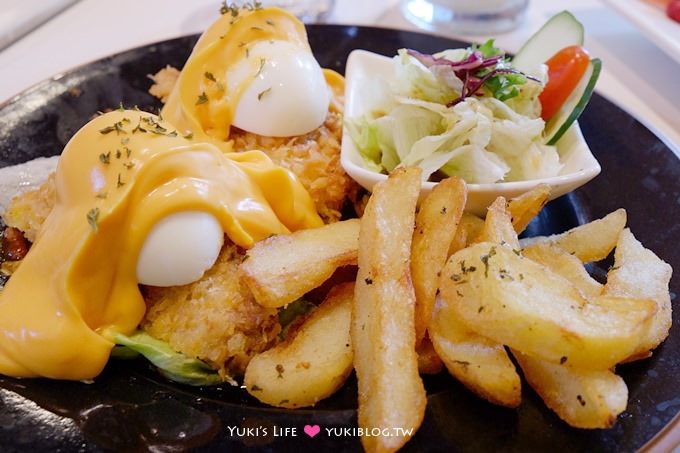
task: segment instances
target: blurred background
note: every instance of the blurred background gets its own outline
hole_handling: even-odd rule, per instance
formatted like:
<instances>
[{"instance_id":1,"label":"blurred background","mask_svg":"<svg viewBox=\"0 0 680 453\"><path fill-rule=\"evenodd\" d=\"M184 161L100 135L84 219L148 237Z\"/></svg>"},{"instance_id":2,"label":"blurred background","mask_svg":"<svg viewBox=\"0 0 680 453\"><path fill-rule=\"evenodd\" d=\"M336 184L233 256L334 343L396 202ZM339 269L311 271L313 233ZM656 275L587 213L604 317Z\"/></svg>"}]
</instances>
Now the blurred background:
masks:
<instances>
[{"instance_id":1,"label":"blurred background","mask_svg":"<svg viewBox=\"0 0 680 453\"><path fill-rule=\"evenodd\" d=\"M472 0L478 7L495 8L504 5L521 12L505 21L505 26L461 26L457 19L441 9L443 4L457 3L459 7L468 8L471 0L265 0L268 3L285 3L308 22L382 27L434 33L468 41L480 42L490 37L496 37L496 44L510 52L517 51L523 42L551 16L567 7L584 24L586 31L586 46L592 55L602 58L605 66L596 90L638 119L680 155L680 94L677 75L680 71L680 24L668 18L663 8L656 3L669 0L571 0L568 4L551 0ZM142 2L131 0L104 1L92 0L0 0L0 65L3 69L0 91L0 103L38 82L80 65L126 49L183 35L199 33L211 23L219 12L222 2L217 0L146 0ZM298 1L307 5L292 5Z\"/></svg>"}]
</instances>

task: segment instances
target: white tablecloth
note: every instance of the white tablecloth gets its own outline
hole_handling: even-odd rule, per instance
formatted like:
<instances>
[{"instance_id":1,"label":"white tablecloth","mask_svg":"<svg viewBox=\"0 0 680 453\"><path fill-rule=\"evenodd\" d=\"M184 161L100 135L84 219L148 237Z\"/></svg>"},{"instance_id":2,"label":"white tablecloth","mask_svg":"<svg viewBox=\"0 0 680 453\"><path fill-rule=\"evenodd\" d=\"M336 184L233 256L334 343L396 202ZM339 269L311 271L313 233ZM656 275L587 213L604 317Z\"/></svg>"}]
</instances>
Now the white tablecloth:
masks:
<instances>
[{"instance_id":1,"label":"white tablecloth","mask_svg":"<svg viewBox=\"0 0 680 453\"><path fill-rule=\"evenodd\" d=\"M115 1L81 0L1 51L0 64L2 71L0 87L0 102L8 99L37 82L77 66L132 47L201 31L216 18L221 1L215 0L119 0ZM586 46L592 55L600 57L605 64L596 90L641 121L680 156L680 64L643 36L632 24L598 0L570 0L568 7L586 27ZM336 6L329 18L330 23L365 25L416 30L401 14L398 0L336 0ZM497 44L509 51L516 51L529 35L544 23L547 18L565 7L564 3L547 0L531 0L525 23L515 31L495 36ZM480 41L488 37L456 35L459 39Z\"/></svg>"}]
</instances>

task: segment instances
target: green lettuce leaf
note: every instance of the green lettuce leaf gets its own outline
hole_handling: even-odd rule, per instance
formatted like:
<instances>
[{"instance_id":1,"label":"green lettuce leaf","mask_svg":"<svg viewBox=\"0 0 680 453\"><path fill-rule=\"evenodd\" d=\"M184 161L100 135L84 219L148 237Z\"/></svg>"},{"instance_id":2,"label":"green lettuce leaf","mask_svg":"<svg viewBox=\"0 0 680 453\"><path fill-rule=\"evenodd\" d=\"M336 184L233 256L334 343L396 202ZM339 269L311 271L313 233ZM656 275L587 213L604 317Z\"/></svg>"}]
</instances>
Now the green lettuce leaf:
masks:
<instances>
[{"instance_id":1,"label":"green lettuce leaf","mask_svg":"<svg viewBox=\"0 0 680 453\"><path fill-rule=\"evenodd\" d=\"M130 357L134 355L131 351L140 354L157 367L160 373L170 380L185 384L196 386L205 386L225 383L215 370L202 361L174 351L167 343L154 338L143 331L138 331L129 336L118 333L111 333L113 339L119 346L114 349L113 357Z\"/></svg>"}]
</instances>

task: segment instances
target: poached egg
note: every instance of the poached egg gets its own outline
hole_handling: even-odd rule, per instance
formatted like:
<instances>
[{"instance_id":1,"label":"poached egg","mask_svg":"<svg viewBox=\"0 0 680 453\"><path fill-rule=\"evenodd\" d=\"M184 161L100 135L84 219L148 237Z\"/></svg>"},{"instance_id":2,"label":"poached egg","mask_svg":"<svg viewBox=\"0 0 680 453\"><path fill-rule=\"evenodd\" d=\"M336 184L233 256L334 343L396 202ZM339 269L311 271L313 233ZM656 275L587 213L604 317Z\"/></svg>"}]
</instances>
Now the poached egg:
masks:
<instances>
[{"instance_id":1,"label":"poached egg","mask_svg":"<svg viewBox=\"0 0 680 453\"><path fill-rule=\"evenodd\" d=\"M281 137L301 135L318 128L325 120L328 110L331 96L321 68L311 53L288 41L278 40L266 40L253 43L248 58L241 59L230 67L227 72L227 85L231 91L236 92L243 89L234 112L233 125L241 129L264 136Z\"/></svg>"},{"instance_id":2,"label":"poached egg","mask_svg":"<svg viewBox=\"0 0 680 453\"><path fill-rule=\"evenodd\" d=\"M276 165L261 151L225 153L214 145L181 137L173 125L154 115L135 110L117 110L95 118L74 135L60 156L55 175L56 202L25 258L0 293L0 374L18 377L42 377L77 380L90 379L99 374L107 362L113 343L111 333L132 334L147 310L138 283L172 285L186 283L200 277L214 262L225 234L236 245L246 248L269 236L322 225L309 194L291 172Z\"/></svg>"},{"instance_id":3,"label":"poached egg","mask_svg":"<svg viewBox=\"0 0 680 453\"><path fill-rule=\"evenodd\" d=\"M153 226L144 242L139 254L136 271L137 279L140 284L165 287L189 284L200 279L206 271L212 267L217 259L223 244L223 230L217 218L210 213L198 211L187 211L168 215Z\"/></svg>"},{"instance_id":4,"label":"poached egg","mask_svg":"<svg viewBox=\"0 0 680 453\"><path fill-rule=\"evenodd\" d=\"M229 134L231 125L262 136L285 137L305 134L321 126L327 115L331 98L331 89L343 79L333 71L322 69L312 54L308 41L304 24L291 14L278 8L240 9L237 15L224 14L204 32L196 44L162 110L162 116L177 126L182 134L189 134L206 141L210 141L226 151L230 150Z\"/></svg>"}]
</instances>

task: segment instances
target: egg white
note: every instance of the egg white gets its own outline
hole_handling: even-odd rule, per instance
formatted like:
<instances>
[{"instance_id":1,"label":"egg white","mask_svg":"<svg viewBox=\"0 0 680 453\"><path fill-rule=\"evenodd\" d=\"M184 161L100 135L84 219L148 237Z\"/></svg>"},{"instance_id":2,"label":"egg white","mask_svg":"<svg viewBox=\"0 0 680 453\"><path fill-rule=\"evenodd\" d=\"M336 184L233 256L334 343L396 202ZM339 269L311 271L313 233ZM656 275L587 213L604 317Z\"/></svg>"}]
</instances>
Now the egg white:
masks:
<instances>
[{"instance_id":1,"label":"egg white","mask_svg":"<svg viewBox=\"0 0 680 453\"><path fill-rule=\"evenodd\" d=\"M187 211L169 215L158 222L149 233L140 252L137 264L137 279L140 284L164 287L182 285L199 280L207 270L213 266L217 259L224 240L224 235L221 225L215 217L208 213L196 211Z\"/></svg>"},{"instance_id":2,"label":"egg white","mask_svg":"<svg viewBox=\"0 0 680 453\"><path fill-rule=\"evenodd\" d=\"M324 121L327 114L331 95L322 70L318 63L310 52L290 42L278 40L258 41L248 49L248 57L241 60L231 66L227 73L228 88L233 92L243 89L234 114L233 125L250 132L264 136L285 137L305 134L319 127Z\"/></svg>"}]
</instances>

